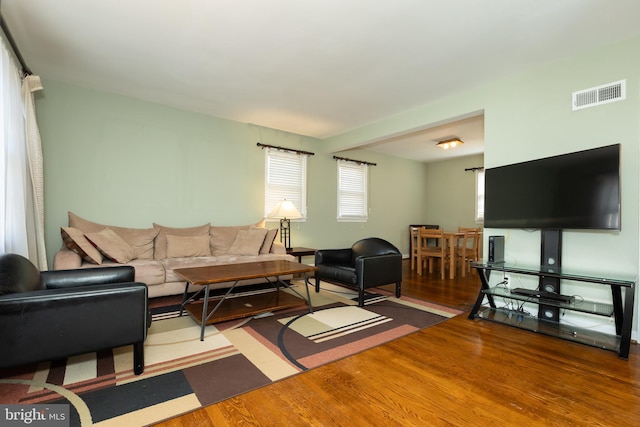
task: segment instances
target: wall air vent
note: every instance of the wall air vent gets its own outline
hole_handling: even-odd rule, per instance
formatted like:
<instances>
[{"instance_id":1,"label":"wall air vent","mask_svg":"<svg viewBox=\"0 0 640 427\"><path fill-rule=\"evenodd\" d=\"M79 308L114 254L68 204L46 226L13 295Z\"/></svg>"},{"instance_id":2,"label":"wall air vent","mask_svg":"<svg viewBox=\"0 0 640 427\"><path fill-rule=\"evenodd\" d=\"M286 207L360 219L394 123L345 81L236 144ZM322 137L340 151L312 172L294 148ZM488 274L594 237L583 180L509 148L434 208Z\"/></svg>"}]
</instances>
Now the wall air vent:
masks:
<instances>
[{"instance_id":1,"label":"wall air vent","mask_svg":"<svg viewBox=\"0 0 640 427\"><path fill-rule=\"evenodd\" d=\"M626 80L627 79L595 87L574 92L572 95L572 109L577 110L618 101L626 99Z\"/></svg>"}]
</instances>

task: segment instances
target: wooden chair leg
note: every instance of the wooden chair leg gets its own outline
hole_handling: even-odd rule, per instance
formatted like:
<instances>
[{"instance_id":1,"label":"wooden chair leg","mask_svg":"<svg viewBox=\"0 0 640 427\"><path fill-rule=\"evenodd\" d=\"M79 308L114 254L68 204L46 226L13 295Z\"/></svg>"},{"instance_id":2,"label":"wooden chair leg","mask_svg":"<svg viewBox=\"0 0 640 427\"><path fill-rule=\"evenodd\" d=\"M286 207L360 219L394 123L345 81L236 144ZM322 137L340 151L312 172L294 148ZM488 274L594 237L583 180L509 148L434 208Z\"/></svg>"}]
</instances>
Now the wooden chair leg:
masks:
<instances>
[{"instance_id":1,"label":"wooden chair leg","mask_svg":"<svg viewBox=\"0 0 640 427\"><path fill-rule=\"evenodd\" d=\"M401 282L397 282L396 285L396 298L400 298L401 296Z\"/></svg>"}]
</instances>

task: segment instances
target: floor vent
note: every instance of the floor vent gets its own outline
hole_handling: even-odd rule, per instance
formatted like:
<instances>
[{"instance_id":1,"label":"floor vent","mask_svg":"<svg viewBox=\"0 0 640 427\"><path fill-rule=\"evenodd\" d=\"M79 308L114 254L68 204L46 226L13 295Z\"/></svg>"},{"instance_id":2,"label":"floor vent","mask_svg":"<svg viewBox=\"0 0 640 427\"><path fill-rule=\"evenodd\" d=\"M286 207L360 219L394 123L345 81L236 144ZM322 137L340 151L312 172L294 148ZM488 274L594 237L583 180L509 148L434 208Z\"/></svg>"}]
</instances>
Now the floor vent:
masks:
<instances>
[{"instance_id":1,"label":"floor vent","mask_svg":"<svg viewBox=\"0 0 640 427\"><path fill-rule=\"evenodd\" d=\"M627 79L595 87L574 92L572 96L572 109L577 110L618 101L626 99L626 80Z\"/></svg>"}]
</instances>

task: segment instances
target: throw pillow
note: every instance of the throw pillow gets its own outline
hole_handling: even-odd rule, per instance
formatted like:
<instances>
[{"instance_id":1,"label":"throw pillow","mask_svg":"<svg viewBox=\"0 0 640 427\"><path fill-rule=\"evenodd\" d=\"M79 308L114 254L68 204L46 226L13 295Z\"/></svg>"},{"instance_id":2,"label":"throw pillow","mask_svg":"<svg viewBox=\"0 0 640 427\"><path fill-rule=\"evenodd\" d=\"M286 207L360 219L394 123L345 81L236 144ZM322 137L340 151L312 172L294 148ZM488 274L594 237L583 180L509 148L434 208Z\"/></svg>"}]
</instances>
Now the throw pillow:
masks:
<instances>
[{"instance_id":1,"label":"throw pillow","mask_svg":"<svg viewBox=\"0 0 640 427\"><path fill-rule=\"evenodd\" d=\"M152 260L154 253L154 242L159 230L154 228L147 228L143 229L118 227L114 226L110 226L111 229L130 245L134 252L134 259L139 259Z\"/></svg>"},{"instance_id":2,"label":"throw pillow","mask_svg":"<svg viewBox=\"0 0 640 427\"><path fill-rule=\"evenodd\" d=\"M61 235L66 247L79 255L85 261L91 263L101 265L103 258L101 254L87 239L81 230L71 227L61 227Z\"/></svg>"},{"instance_id":3,"label":"throw pillow","mask_svg":"<svg viewBox=\"0 0 640 427\"><path fill-rule=\"evenodd\" d=\"M75 228L79 229L85 233L94 233L99 232L105 228L110 228L130 245L134 252L134 259L153 259L154 251L154 242L159 230L155 228L147 228L143 229L135 228L127 228L101 224L86 220L71 212L68 212L68 216L69 226Z\"/></svg>"},{"instance_id":4,"label":"throw pillow","mask_svg":"<svg viewBox=\"0 0 640 427\"><path fill-rule=\"evenodd\" d=\"M191 257L204 256L210 256L211 254L208 234L204 235L194 236L182 236L168 235L166 236L167 242L167 258Z\"/></svg>"},{"instance_id":5,"label":"throw pillow","mask_svg":"<svg viewBox=\"0 0 640 427\"><path fill-rule=\"evenodd\" d=\"M248 230L239 230L233 243L229 249L228 253L234 255L249 255L256 256L258 255L266 236L267 230L265 229L252 229Z\"/></svg>"},{"instance_id":6,"label":"throw pillow","mask_svg":"<svg viewBox=\"0 0 640 427\"><path fill-rule=\"evenodd\" d=\"M108 227L97 233L85 233L85 237L102 253L102 255L111 261L124 264L127 263L133 259L135 255L133 249L126 241L111 229Z\"/></svg>"},{"instance_id":7,"label":"throw pillow","mask_svg":"<svg viewBox=\"0 0 640 427\"><path fill-rule=\"evenodd\" d=\"M277 235L278 231L278 229L268 229L264 239L263 243L259 252L261 254L268 254L271 252L271 248L274 241Z\"/></svg>"},{"instance_id":8,"label":"throw pillow","mask_svg":"<svg viewBox=\"0 0 640 427\"><path fill-rule=\"evenodd\" d=\"M208 223L201 226L184 228L178 228L168 227L153 223L153 227L159 230L155 242L154 259L158 260L167 258L167 235L180 236L197 236L204 235L209 236L210 224Z\"/></svg>"},{"instance_id":9,"label":"throw pillow","mask_svg":"<svg viewBox=\"0 0 640 427\"><path fill-rule=\"evenodd\" d=\"M248 225L244 225L242 226L212 226L210 230L211 248L212 255L217 256L228 254L231 246L237 237L237 233L241 230L247 230L252 226Z\"/></svg>"}]
</instances>

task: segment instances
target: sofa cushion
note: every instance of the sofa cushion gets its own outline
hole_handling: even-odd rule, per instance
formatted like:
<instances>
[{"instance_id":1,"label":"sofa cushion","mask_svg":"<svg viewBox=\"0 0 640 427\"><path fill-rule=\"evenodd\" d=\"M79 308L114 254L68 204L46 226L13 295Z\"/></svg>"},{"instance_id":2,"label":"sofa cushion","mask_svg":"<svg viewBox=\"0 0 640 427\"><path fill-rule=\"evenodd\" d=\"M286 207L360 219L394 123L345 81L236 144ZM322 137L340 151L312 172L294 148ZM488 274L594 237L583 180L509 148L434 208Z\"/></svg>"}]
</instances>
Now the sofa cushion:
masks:
<instances>
[{"instance_id":1,"label":"sofa cushion","mask_svg":"<svg viewBox=\"0 0 640 427\"><path fill-rule=\"evenodd\" d=\"M180 236L168 235L166 236L167 242L167 258L189 257L206 256L210 256L210 244L209 233L197 236Z\"/></svg>"},{"instance_id":2,"label":"sofa cushion","mask_svg":"<svg viewBox=\"0 0 640 427\"><path fill-rule=\"evenodd\" d=\"M161 284L165 282L166 273L163 265L160 261L143 259L136 259L127 263L135 268L135 281L145 283L148 285L152 285Z\"/></svg>"},{"instance_id":3,"label":"sofa cushion","mask_svg":"<svg viewBox=\"0 0 640 427\"><path fill-rule=\"evenodd\" d=\"M154 240L158 234L159 230L155 228L147 228L143 229L137 228L130 228L99 224L80 217L69 211L68 216L69 226L80 229L85 233L99 232L105 228L110 228L130 245L134 252L135 259L153 259L154 249Z\"/></svg>"},{"instance_id":4,"label":"sofa cushion","mask_svg":"<svg viewBox=\"0 0 640 427\"><path fill-rule=\"evenodd\" d=\"M228 251L229 254L234 255L240 255L255 256L259 255L261 248L266 236L267 230L263 228L255 228L248 230L239 230L235 239Z\"/></svg>"},{"instance_id":5,"label":"sofa cushion","mask_svg":"<svg viewBox=\"0 0 640 427\"><path fill-rule=\"evenodd\" d=\"M124 264L132 260L135 255L133 250L129 244L121 237L111 229L107 227L99 232L95 233L85 233L85 237L102 253L102 255L111 261Z\"/></svg>"},{"instance_id":6,"label":"sofa cushion","mask_svg":"<svg viewBox=\"0 0 640 427\"><path fill-rule=\"evenodd\" d=\"M94 232L98 232L106 227L105 225L96 223L85 219L71 212L68 212L68 221L69 227L77 228L81 230L85 233Z\"/></svg>"},{"instance_id":7,"label":"sofa cushion","mask_svg":"<svg viewBox=\"0 0 640 427\"><path fill-rule=\"evenodd\" d=\"M69 249L81 256L84 261L95 264L100 265L103 259L102 254L89 241L82 230L72 227L61 227L61 233L62 239L68 249Z\"/></svg>"},{"instance_id":8,"label":"sofa cushion","mask_svg":"<svg viewBox=\"0 0 640 427\"><path fill-rule=\"evenodd\" d=\"M344 283L347 283L354 286L357 284L357 275L354 267L349 266L335 265L318 265L315 273L316 277L320 277L325 280L331 281L333 280Z\"/></svg>"},{"instance_id":9,"label":"sofa cushion","mask_svg":"<svg viewBox=\"0 0 640 427\"><path fill-rule=\"evenodd\" d=\"M127 263L126 265L134 267L135 275L134 281L144 283L148 285L155 285L165 283L165 269L161 261L141 259L134 259ZM111 261L105 258L100 266L95 264L83 263L80 268L116 267L121 267L122 264Z\"/></svg>"}]
</instances>

